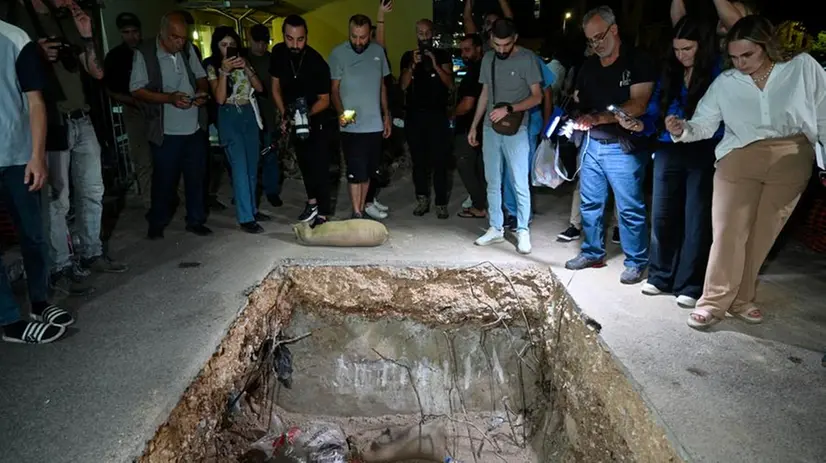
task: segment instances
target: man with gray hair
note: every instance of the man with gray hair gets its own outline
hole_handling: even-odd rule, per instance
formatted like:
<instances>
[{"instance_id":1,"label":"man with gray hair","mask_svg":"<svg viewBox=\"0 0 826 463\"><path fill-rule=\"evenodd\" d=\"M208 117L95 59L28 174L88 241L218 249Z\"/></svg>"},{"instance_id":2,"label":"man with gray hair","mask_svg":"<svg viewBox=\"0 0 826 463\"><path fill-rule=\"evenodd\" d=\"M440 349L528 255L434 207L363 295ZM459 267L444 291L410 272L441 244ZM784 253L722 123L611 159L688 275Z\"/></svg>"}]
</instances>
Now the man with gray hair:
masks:
<instances>
[{"instance_id":1,"label":"man with gray hair","mask_svg":"<svg viewBox=\"0 0 826 463\"><path fill-rule=\"evenodd\" d=\"M205 176L207 150L205 132L208 123L205 105L209 95L206 74L193 47L188 41L188 32L186 18L179 13L169 13L162 18L159 36L154 40L146 41L135 53L130 85L132 96L146 104L144 112L153 161L153 170L151 192L151 206L147 218L149 224L148 239L160 239L171 218L170 206L174 199L179 178L183 172L186 192L186 230L200 236L210 235L212 231L204 225L206 218L203 183Z\"/></svg>"},{"instance_id":2,"label":"man with gray hair","mask_svg":"<svg viewBox=\"0 0 826 463\"><path fill-rule=\"evenodd\" d=\"M584 238L580 255L566 263L566 268L573 270L604 266L605 253L604 213L610 190L613 190L619 214L620 240L626 256L625 269L620 279L623 284L635 284L642 281L648 262L648 233L643 188L647 162L650 157L650 150L643 139L622 128L617 122L619 117L637 118L645 113L657 76L656 68L650 58L630 45L622 44L613 11L608 6L602 6L588 12L583 19L583 28L588 42L595 53L582 66L574 94L582 114L575 122L575 129L587 132L580 150L581 164L580 185L582 222Z\"/></svg>"}]
</instances>

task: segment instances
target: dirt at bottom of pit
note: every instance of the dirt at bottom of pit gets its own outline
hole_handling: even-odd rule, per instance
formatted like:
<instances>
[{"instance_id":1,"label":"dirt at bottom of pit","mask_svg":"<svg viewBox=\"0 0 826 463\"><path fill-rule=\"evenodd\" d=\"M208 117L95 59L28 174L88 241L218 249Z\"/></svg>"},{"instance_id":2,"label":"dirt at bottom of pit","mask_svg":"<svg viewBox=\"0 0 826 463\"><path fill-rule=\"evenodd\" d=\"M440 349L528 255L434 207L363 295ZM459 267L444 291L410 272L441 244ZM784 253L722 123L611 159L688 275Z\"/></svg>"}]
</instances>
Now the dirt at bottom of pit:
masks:
<instances>
[{"instance_id":1,"label":"dirt at bottom of pit","mask_svg":"<svg viewBox=\"0 0 826 463\"><path fill-rule=\"evenodd\" d=\"M262 404L245 395L238 403L232 416L227 417L212 441L212 448L205 449L205 462L282 463L328 463L280 456L281 452L272 450L274 445L293 429L304 431L321 428L336 429L335 434L345 437L348 449L346 463L405 463L444 462L448 456L458 463L538 463L538 459L529 447L523 417L505 411L493 413L457 413L453 415L428 416L414 415L395 415L367 417L312 416L287 412L279 407Z\"/></svg>"}]
</instances>

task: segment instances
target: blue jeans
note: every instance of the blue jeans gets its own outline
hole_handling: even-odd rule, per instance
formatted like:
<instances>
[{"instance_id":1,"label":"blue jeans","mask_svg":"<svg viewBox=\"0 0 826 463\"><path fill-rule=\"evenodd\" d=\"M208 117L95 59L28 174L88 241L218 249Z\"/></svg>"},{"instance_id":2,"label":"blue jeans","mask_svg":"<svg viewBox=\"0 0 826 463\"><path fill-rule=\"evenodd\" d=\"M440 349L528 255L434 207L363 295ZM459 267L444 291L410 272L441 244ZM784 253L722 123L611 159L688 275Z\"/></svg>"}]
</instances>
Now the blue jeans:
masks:
<instances>
[{"instance_id":1,"label":"blue jeans","mask_svg":"<svg viewBox=\"0 0 826 463\"><path fill-rule=\"evenodd\" d=\"M206 221L204 185L207 160L207 136L200 130L190 135L164 135L161 147L150 143L153 159L153 171L151 187L151 207L147 217L151 231L162 231L170 221L172 212L172 203L177 196L177 187L182 173L184 180L186 209L187 213L186 219L187 225L194 226L203 225Z\"/></svg>"},{"instance_id":2,"label":"blue jeans","mask_svg":"<svg viewBox=\"0 0 826 463\"><path fill-rule=\"evenodd\" d=\"M268 153L261 158L261 182L264 192L268 196L276 196L280 195L281 189L280 168L277 149L274 146ZM262 131L261 134L263 148L265 148L273 144L273 141L279 136L276 132Z\"/></svg>"},{"instance_id":3,"label":"blue jeans","mask_svg":"<svg viewBox=\"0 0 826 463\"><path fill-rule=\"evenodd\" d=\"M503 170L503 187L504 207L509 216L516 216L517 212L517 202L514 188L511 182L507 180L510 175L507 164ZM529 156L528 175L529 189L531 178L531 170L534 163L535 155L538 145L538 139L543 127L536 128L535 124L531 123L528 128L529 146Z\"/></svg>"},{"instance_id":4,"label":"blue jeans","mask_svg":"<svg viewBox=\"0 0 826 463\"><path fill-rule=\"evenodd\" d=\"M101 149L91 120L88 116L78 119L68 120L68 151L48 151L48 188L49 192L48 213L45 218L44 227L50 238L50 254L52 270L58 272L71 266L72 252L69 247L69 230L66 218L70 208L70 188L77 218L73 228L81 244L74 249L75 256L84 259L99 257L103 251L100 237L103 206L104 187L101 163Z\"/></svg>"},{"instance_id":5,"label":"blue jeans","mask_svg":"<svg viewBox=\"0 0 826 463\"><path fill-rule=\"evenodd\" d=\"M643 268L648 265L649 237L646 222L647 215L643 192L647 161L651 156L646 153L625 153L618 143L604 144L592 139L585 139L581 149L582 166L580 174L581 208L584 239L582 247L582 255L589 259L603 259L605 255L604 213L609 194L609 188L613 190L618 211L621 243L626 256L625 267Z\"/></svg>"},{"instance_id":6,"label":"blue jeans","mask_svg":"<svg viewBox=\"0 0 826 463\"><path fill-rule=\"evenodd\" d=\"M221 142L225 146L227 155L231 167L232 183L235 202L237 220L239 224L254 222L257 213L256 200L256 190L258 175L258 161L260 156L259 145L259 131L255 115L251 105L237 106L227 104L220 106L218 114L218 126Z\"/></svg>"},{"instance_id":7,"label":"blue jeans","mask_svg":"<svg viewBox=\"0 0 826 463\"><path fill-rule=\"evenodd\" d=\"M0 197L10 212L19 235L22 256L24 260L30 302L45 302L48 298L49 259L47 245L43 230L41 206L41 192L28 192L28 186L24 184L25 166L0 167ZM12 291L5 267L0 262L0 326L10 324L20 320L20 310Z\"/></svg>"},{"instance_id":8,"label":"blue jeans","mask_svg":"<svg viewBox=\"0 0 826 463\"><path fill-rule=\"evenodd\" d=\"M496 133L492 127L485 125L483 135L483 159L487 184L487 197L489 208L489 226L498 230L503 230L504 220L502 209L502 189L503 171L507 166L509 174L509 183L513 183L517 205L517 231L528 230L531 207L530 189L528 180L529 174L529 147L528 132L526 127L521 127L517 133L511 136L506 136Z\"/></svg>"}]
</instances>

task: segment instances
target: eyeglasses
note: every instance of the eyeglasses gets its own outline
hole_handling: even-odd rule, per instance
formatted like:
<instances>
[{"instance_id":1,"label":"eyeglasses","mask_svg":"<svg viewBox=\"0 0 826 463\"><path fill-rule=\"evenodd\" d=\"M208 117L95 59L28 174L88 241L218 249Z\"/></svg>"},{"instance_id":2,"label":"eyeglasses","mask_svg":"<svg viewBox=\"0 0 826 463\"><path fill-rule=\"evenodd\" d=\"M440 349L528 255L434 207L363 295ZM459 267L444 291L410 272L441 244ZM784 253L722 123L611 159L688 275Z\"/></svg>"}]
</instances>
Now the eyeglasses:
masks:
<instances>
[{"instance_id":1,"label":"eyeglasses","mask_svg":"<svg viewBox=\"0 0 826 463\"><path fill-rule=\"evenodd\" d=\"M592 46L596 46L600 44L605 41L607 35L611 28L614 24L610 24L606 30L594 38L587 38L587 43Z\"/></svg>"}]
</instances>

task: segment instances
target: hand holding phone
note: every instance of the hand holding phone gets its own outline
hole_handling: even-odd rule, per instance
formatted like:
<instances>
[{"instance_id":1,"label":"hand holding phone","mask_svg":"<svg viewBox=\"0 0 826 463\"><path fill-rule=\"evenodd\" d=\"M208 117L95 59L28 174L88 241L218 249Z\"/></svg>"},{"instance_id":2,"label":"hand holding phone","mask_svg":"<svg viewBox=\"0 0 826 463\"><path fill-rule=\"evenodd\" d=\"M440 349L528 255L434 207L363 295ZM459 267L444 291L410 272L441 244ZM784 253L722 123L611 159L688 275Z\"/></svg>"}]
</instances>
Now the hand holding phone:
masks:
<instances>
[{"instance_id":1,"label":"hand holding phone","mask_svg":"<svg viewBox=\"0 0 826 463\"><path fill-rule=\"evenodd\" d=\"M622 117L628 119L634 119L634 118L627 114L627 113L617 106L613 105L608 105L607 110L616 116Z\"/></svg>"}]
</instances>

